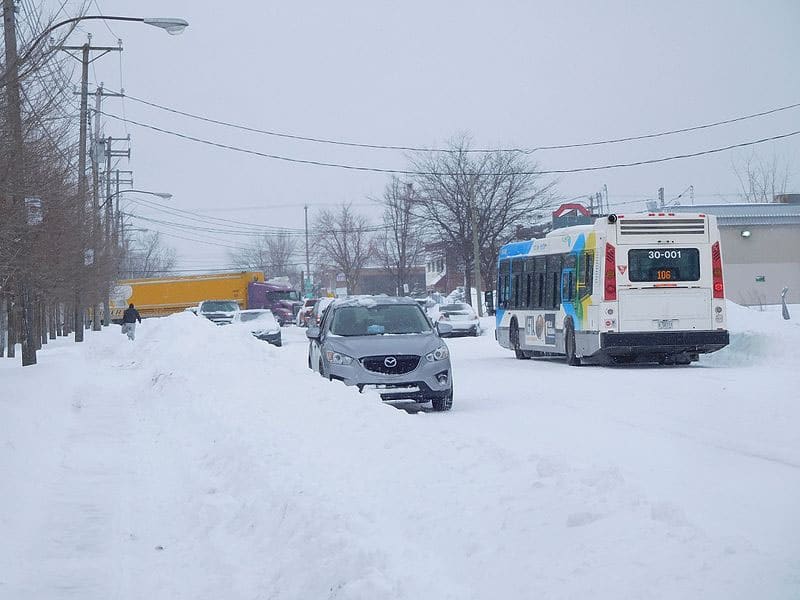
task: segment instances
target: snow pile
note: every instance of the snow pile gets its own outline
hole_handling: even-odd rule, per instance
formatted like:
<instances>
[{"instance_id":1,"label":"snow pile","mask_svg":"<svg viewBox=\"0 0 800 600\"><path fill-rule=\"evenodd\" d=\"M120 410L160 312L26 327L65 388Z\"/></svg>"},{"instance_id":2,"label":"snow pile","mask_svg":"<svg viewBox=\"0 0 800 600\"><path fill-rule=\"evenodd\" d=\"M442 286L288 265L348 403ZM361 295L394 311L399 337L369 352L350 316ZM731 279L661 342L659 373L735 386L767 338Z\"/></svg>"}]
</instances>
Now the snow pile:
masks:
<instances>
[{"instance_id":1,"label":"snow pile","mask_svg":"<svg viewBox=\"0 0 800 600\"><path fill-rule=\"evenodd\" d=\"M800 416L794 371L759 351L798 342L797 329L769 316L730 306L729 317L736 341L728 353L752 368L735 368L712 357L692 367L572 368L561 360L517 361L492 338L490 317L484 337L448 339L454 367L455 405L451 413L404 412L336 382L327 382L307 368L305 330L283 328L283 349L254 339L244 328L222 327L187 313L143 322L132 344L116 328L88 336L84 345L58 344L43 354L37 369L0 368L0 479L11 493L0 494L0 539L16 542L0 545L0 598L164 599L273 598L417 599L562 598L797 598L800 515L800 452L795 425ZM748 335L766 337L767 346L747 345Z\"/></svg>"},{"instance_id":2,"label":"snow pile","mask_svg":"<svg viewBox=\"0 0 800 600\"><path fill-rule=\"evenodd\" d=\"M775 364L786 365L795 364L797 350L800 346L800 311L794 309L791 320L783 320L780 311L765 311L739 305L729 301L725 304L730 335L730 346L703 359L704 363L720 366L744 366L762 364Z\"/></svg>"},{"instance_id":3,"label":"snow pile","mask_svg":"<svg viewBox=\"0 0 800 600\"><path fill-rule=\"evenodd\" d=\"M409 543L380 493L375 507L370 500L372 482L357 482L358 461L385 454L386 433L397 428L397 417L416 418L379 403L368 403L353 389L312 376L303 363L287 364L280 349L257 340L241 328L220 326L186 313L167 318L147 320L138 329L135 344L110 331L88 338L84 360L73 374L58 370L54 384L43 390L42 403L59 397L58 389L69 390L81 404L71 416L66 407L41 430L24 422L31 406L15 405L19 418L3 419L2 439L18 444L0 465L4 481L23 481L31 466L17 460L35 450L29 460L49 466L43 480L21 490L23 498L37 498L40 503L23 529L16 526L11 515L22 507L12 497L2 505L4 539L38 538L41 526L70 531L64 547L88 547L71 557L47 545L47 534L30 548L28 559L54 555L46 579L32 576L36 563L25 564L14 557L17 551L0 552L0 598L9 584L13 597L58 597L44 586L114 589L101 571L116 572L119 559L129 562L126 598L367 598L460 598L461 586L446 576L446 564L428 548ZM130 410L131 421L113 427L119 442L85 473L59 471L58 453L84 455L90 450L83 442L105 446L110 406L123 417ZM125 474L125 498L118 497L120 481L98 481L94 473L102 469L103 460L118 461ZM59 425L91 416L99 421L82 440L72 440L70 431L59 432ZM92 515L91 524L81 519L69 525L71 509L79 504ZM102 501L127 506L124 515L112 519ZM46 514L54 502L53 522L36 523L35 513ZM390 478L391 460L403 460L398 454L377 467ZM111 530L113 539L97 534L98 522ZM334 448L355 422L344 449ZM96 375L92 384L78 384L92 370ZM338 471L353 468L352 476L343 478ZM55 448L37 442L52 440Z\"/></svg>"}]
</instances>

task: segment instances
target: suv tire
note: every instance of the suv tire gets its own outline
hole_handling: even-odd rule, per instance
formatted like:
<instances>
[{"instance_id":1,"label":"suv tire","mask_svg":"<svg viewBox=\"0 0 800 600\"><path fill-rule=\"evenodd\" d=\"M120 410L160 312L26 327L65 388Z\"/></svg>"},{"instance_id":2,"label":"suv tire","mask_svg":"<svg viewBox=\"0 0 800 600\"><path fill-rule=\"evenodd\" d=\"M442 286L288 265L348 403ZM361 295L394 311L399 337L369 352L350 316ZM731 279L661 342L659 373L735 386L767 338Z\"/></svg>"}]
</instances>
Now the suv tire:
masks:
<instances>
[{"instance_id":1,"label":"suv tire","mask_svg":"<svg viewBox=\"0 0 800 600\"><path fill-rule=\"evenodd\" d=\"M431 401L433 410L437 412L447 411L452 408L453 398L453 392L452 387L449 392L445 396L431 399Z\"/></svg>"}]
</instances>

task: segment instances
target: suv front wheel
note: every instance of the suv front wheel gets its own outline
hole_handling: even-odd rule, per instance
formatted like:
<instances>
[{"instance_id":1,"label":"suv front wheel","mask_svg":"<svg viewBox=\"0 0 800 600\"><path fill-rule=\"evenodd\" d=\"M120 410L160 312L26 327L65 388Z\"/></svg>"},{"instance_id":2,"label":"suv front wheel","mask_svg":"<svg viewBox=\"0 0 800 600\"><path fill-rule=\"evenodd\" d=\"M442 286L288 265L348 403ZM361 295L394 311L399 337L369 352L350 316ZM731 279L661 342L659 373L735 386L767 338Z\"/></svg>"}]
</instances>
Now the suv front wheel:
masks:
<instances>
[{"instance_id":1,"label":"suv front wheel","mask_svg":"<svg viewBox=\"0 0 800 600\"><path fill-rule=\"evenodd\" d=\"M440 397L432 398L432 406L433 410L438 412L450 410L452 408L453 398L453 389L451 388L446 395Z\"/></svg>"}]
</instances>

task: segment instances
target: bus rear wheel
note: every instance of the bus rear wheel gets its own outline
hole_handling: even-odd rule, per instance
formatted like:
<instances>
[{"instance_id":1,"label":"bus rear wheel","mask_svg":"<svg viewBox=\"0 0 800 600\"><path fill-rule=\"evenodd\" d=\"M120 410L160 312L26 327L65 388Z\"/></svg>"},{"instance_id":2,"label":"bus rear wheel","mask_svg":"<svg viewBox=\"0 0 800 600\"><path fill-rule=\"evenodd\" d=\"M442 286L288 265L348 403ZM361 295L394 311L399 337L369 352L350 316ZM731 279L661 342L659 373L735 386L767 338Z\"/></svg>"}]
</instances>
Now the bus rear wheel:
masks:
<instances>
[{"instance_id":1,"label":"bus rear wheel","mask_svg":"<svg viewBox=\"0 0 800 600\"><path fill-rule=\"evenodd\" d=\"M518 323L515 318L511 321L510 332L510 342L515 353L515 357L519 360L529 359L530 357L524 350L520 349L519 338L519 330Z\"/></svg>"},{"instance_id":2,"label":"bus rear wheel","mask_svg":"<svg viewBox=\"0 0 800 600\"><path fill-rule=\"evenodd\" d=\"M574 328L572 321L567 321L565 328L565 351L567 364L574 366L581 366L581 358L577 356Z\"/></svg>"}]
</instances>

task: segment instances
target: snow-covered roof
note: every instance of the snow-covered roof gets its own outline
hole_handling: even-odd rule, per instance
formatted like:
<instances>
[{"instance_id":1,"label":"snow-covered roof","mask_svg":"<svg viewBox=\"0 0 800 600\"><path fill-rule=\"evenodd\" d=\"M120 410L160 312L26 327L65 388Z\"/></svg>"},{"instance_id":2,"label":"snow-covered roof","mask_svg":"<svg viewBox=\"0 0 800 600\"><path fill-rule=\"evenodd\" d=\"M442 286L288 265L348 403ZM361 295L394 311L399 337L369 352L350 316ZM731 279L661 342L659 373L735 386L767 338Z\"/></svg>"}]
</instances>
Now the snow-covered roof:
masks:
<instances>
[{"instance_id":1,"label":"snow-covered roof","mask_svg":"<svg viewBox=\"0 0 800 600\"><path fill-rule=\"evenodd\" d=\"M691 208L692 212L697 212L715 215L719 226L790 225L800 225L800 204L770 203L736 203L734 204L717 204L695 205L680 208Z\"/></svg>"}]
</instances>

